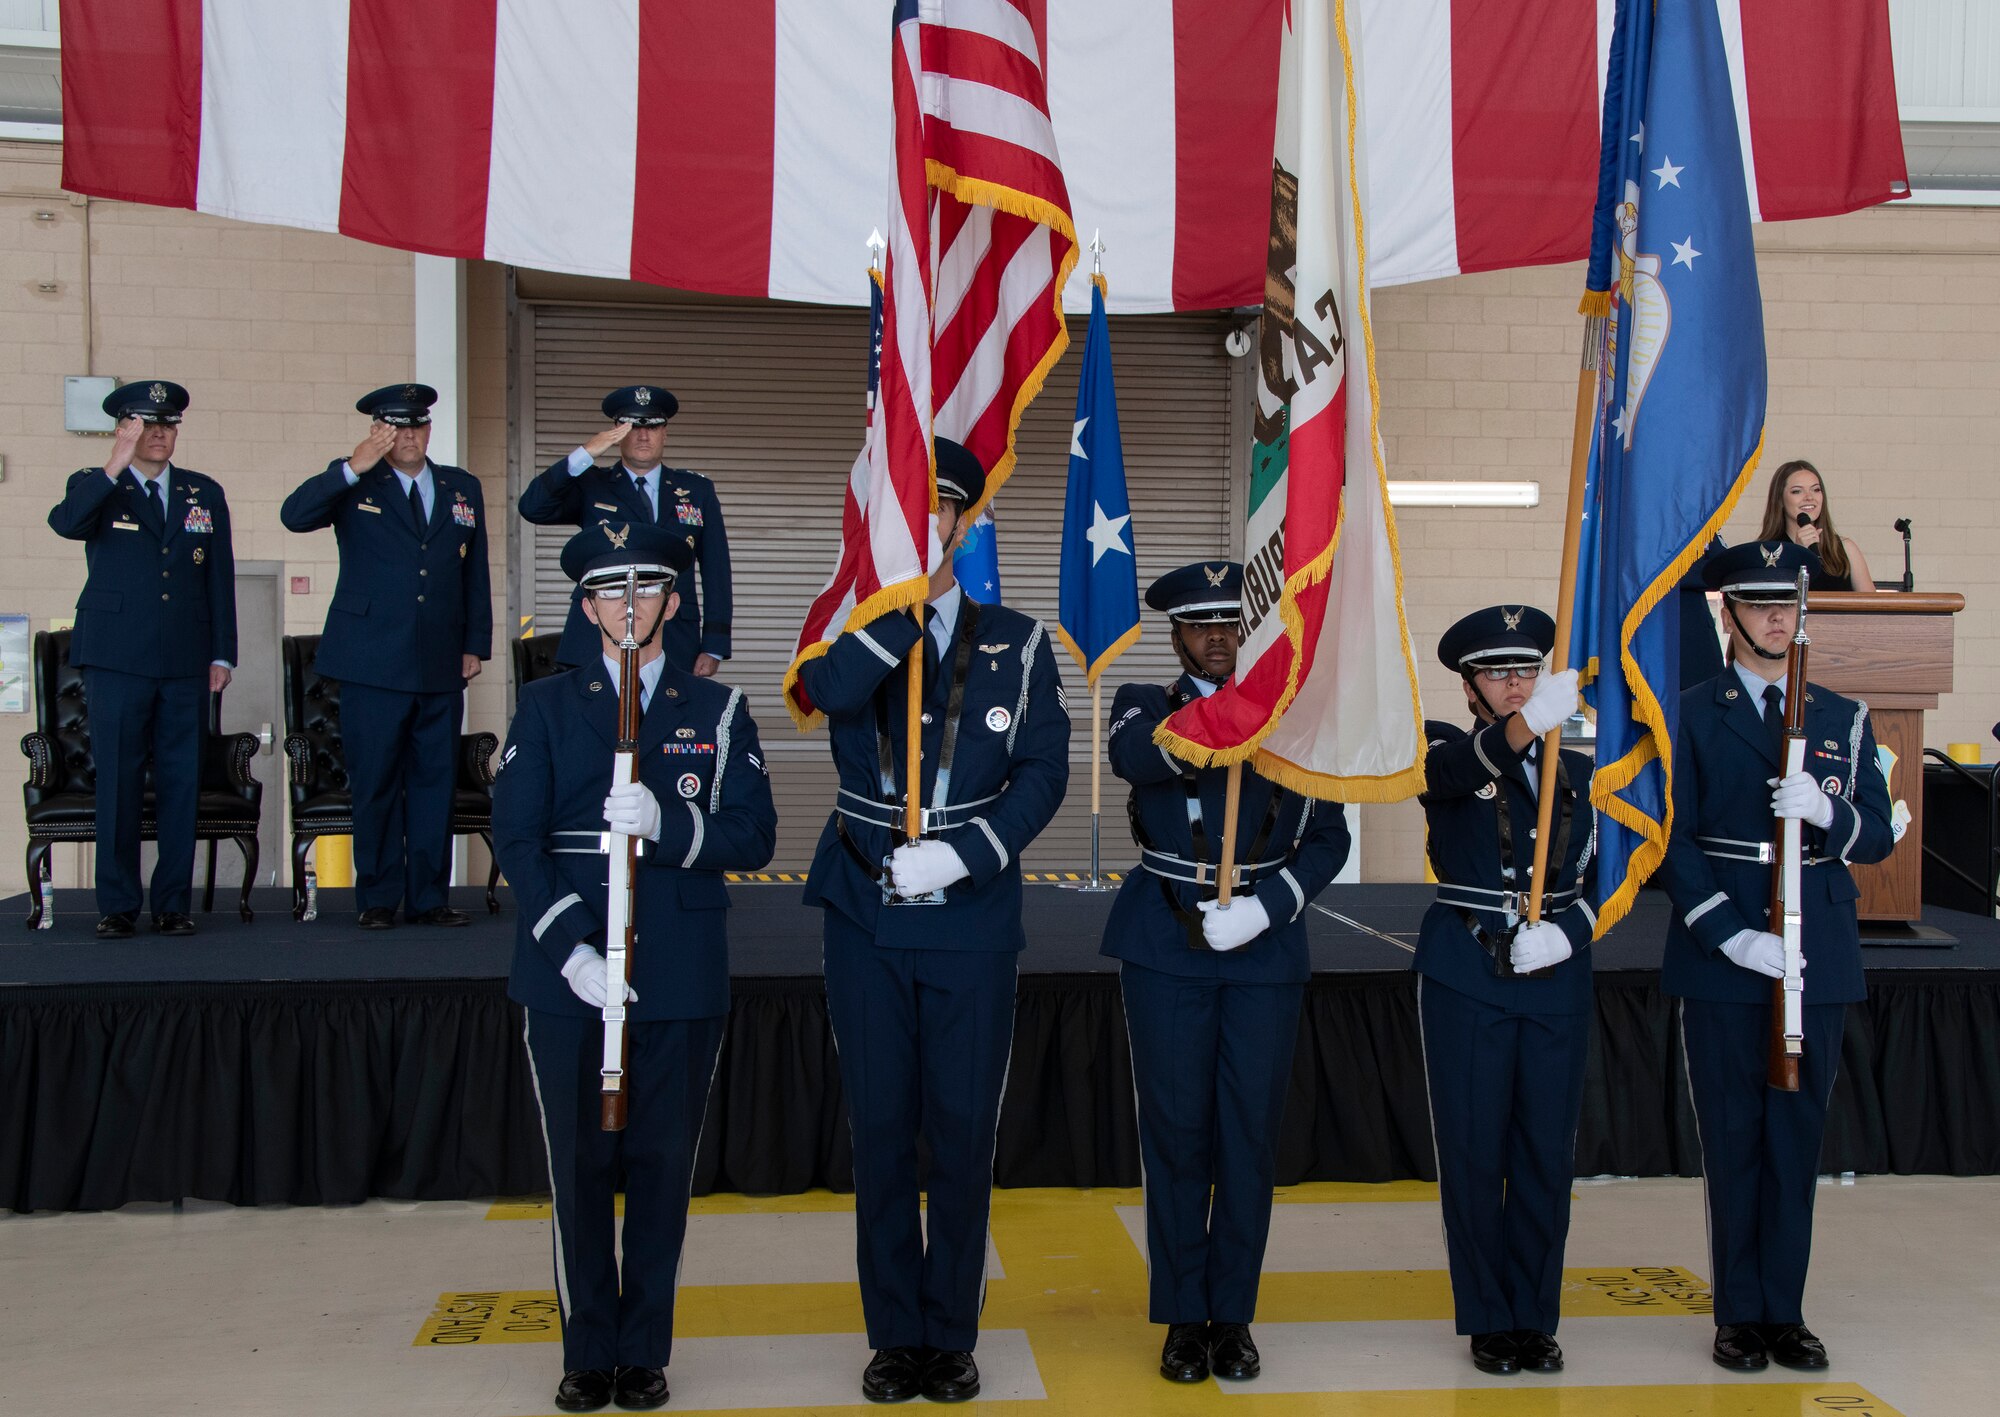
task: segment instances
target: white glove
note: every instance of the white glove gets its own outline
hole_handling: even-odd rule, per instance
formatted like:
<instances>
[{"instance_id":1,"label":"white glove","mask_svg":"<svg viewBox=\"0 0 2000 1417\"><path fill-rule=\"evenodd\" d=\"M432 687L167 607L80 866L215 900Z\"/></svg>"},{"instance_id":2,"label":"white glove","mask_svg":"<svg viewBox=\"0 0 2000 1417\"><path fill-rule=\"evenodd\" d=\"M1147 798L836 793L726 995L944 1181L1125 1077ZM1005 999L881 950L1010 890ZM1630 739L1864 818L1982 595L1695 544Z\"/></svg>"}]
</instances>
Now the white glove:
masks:
<instances>
[{"instance_id":1,"label":"white glove","mask_svg":"<svg viewBox=\"0 0 2000 1417\"><path fill-rule=\"evenodd\" d=\"M657 798L643 783L635 781L621 786L613 786L604 803L604 819L612 831L653 841L658 841L661 828L661 811Z\"/></svg>"},{"instance_id":2,"label":"white glove","mask_svg":"<svg viewBox=\"0 0 2000 1417\"><path fill-rule=\"evenodd\" d=\"M1565 932L1552 922L1544 922L1522 925L1510 946L1510 962L1518 973L1530 973L1558 964L1572 955L1573 948Z\"/></svg>"},{"instance_id":3,"label":"white glove","mask_svg":"<svg viewBox=\"0 0 2000 1417\"><path fill-rule=\"evenodd\" d=\"M922 896L944 888L969 876L969 871L955 848L939 840L925 840L896 847L891 858L891 876L896 892L907 899Z\"/></svg>"},{"instance_id":4,"label":"white glove","mask_svg":"<svg viewBox=\"0 0 2000 1417\"><path fill-rule=\"evenodd\" d=\"M1775 789L1772 799L1773 812L1780 818L1798 819L1818 828L1827 829L1833 824L1833 810L1830 799L1810 774L1800 770L1781 779L1769 779Z\"/></svg>"},{"instance_id":5,"label":"white glove","mask_svg":"<svg viewBox=\"0 0 2000 1417\"><path fill-rule=\"evenodd\" d=\"M577 944L561 971L575 995L592 1008L602 1009L606 1004L608 989L608 964L606 958L588 944ZM626 992L627 1002L637 1002L638 996L628 982Z\"/></svg>"},{"instance_id":6,"label":"white glove","mask_svg":"<svg viewBox=\"0 0 2000 1417\"><path fill-rule=\"evenodd\" d=\"M1204 913L1203 932L1209 949L1220 952L1232 951L1248 943L1270 928L1271 922L1266 908L1254 894L1245 894L1235 898L1226 909L1216 900L1200 901L1198 908Z\"/></svg>"},{"instance_id":7,"label":"white glove","mask_svg":"<svg viewBox=\"0 0 2000 1417\"><path fill-rule=\"evenodd\" d=\"M1720 949L1733 962L1744 969L1776 979L1785 976L1783 942L1778 935L1765 931L1743 930L1724 943ZM1801 971L1805 967L1801 957Z\"/></svg>"},{"instance_id":8,"label":"white glove","mask_svg":"<svg viewBox=\"0 0 2000 1417\"><path fill-rule=\"evenodd\" d=\"M1543 736L1566 721L1577 712L1579 702L1577 670L1567 669L1559 673L1539 675L1530 697L1520 710L1523 720L1537 737Z\"/></svg>"}]
</instances>

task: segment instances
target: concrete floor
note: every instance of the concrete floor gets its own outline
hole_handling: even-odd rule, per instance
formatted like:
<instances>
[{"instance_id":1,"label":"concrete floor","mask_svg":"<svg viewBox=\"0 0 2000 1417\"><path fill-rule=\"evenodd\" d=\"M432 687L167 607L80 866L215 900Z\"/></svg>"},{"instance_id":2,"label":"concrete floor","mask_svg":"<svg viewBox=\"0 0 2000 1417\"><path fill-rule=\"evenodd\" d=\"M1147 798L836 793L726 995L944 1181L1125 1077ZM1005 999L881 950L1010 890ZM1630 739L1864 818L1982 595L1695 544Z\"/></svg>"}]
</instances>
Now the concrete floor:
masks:
<instances>
[{"instance_id":1,"label":"concrete floor","mask_svg":"<svg viewBox=\"0 0 2000 1417\"><path fill-rule=\"evenodd\" d=\"M1498 1379L1476 1373L1454 1333L1434 1187L1311 1185L1280 1193L1256 1331L1266 1362L1255 1383L1177 1388L1154 1375L1160 1331L1147 1323L1136 1191L1006 1191L995 1193L992 1278L979 1354L986 1388L974 1411L1284 1414L1660 1417L1670 1414L1955 1417L2000 1411L1988 1365L2000 1344L2000 1179L1868 1178L1821 1185L1807 1319L1827 1342L1835 1365L1818 1383L1781 1369L1738 1378L1709 1363L1704 1221L1699 1181L1579 1182L1567 1261L1563 1375ZM548 1412L561 1363L553 1325L547 1208L533 1202L400 1204L317 1210L135 1205L114 1213L0 1218L0 1414L144 1417L188 1413L326 1417L378 1413L516 1417ZM847 1198L821 1194L763 1200L724 1196L698 1201L684 1266L669 1410L854 1411L866 1351L854 1278L852 1212Z\"/></svg>"}]
</instances>

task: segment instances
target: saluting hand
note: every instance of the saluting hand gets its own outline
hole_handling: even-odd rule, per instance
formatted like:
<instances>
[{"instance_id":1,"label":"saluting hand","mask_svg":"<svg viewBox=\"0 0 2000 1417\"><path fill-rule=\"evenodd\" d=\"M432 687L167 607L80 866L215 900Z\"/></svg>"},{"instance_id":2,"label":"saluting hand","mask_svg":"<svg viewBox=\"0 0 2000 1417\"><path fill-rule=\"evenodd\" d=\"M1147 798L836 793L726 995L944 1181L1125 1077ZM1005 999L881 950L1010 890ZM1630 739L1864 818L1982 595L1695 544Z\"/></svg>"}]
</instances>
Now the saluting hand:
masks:
<instances>
[{"instance_id":1,"label":"saluting hand","mask_svg":"<svg viewBox=\"0 0 2000 1417\"><path fill-rule=\"evenodd\" d=\"M103 469L107 476L116 479L131 463L146 425L136 416L129 415L117 421L112 452L103 465Z\"/></svg>"},{"instance_id":2,"label":"saluting hand","mask_svg":"<svg viewBox=\"0 0 2000 1417\"><path fill-rule=\"evenodd\" d=\"M371 423L369 432L356 447L349 460L349 465L356 474L363 474L376 465L389 451L393 444L396 430L387 424L378 420Z\"/></svg>"},{"instance_id":3,"label":"saluting hand","mask_svg":"<svg viewBox=\"0 0 2000 1417\"><path fill-rule=\"evenodd\" d=\"M620 445L629 434L633 425L625 423L619 423L594 435L583 444L584 450L593 458L601 457L611 449Z\"/></svg>"}]
</instances>

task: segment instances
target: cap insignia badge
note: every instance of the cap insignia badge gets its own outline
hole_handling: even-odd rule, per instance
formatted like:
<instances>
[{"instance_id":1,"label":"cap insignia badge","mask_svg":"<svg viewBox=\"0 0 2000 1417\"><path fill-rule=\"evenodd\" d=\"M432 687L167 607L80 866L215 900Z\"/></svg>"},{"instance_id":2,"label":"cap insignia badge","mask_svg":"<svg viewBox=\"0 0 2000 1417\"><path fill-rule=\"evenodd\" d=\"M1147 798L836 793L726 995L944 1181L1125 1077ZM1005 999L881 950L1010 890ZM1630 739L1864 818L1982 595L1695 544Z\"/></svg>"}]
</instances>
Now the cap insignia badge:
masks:
<instances>
[{"instance_id":1,"label":"cap insignia badge","mask_svg":"<svg viewBox=\"0 0 2000 1417\"><path fill-rule=\"evenodd\" d=\"M652 397L648 388L641 386L634 391L633 400L638 406L645 407L650 405Z\"/></svg>"},{"instance_id":2,"label":"cap insignia badge","mask_svg":"<svg viewBox=\"0 0 2000 1417\"><path fill-rule=\"evenodd\" d=\"M1502 611L1502 617L1506 630L1510 632L1518 631L1523 611L1519 610L1509 612L1503 606Z\"/></svg>"},{"instance_id":3,"label":"cap insignia badge","mask_svg":"<svg viewBox=\"0 0 2000 1417\"><path fill-rule=\"evenodd\" d=\"M630 523L621 529L614 529L607 523L600 523L614 550L623 550L629 537L630 531Z\"/></svg>"},{"instance_id":4,"label":"cap insignia badge","mask_svg":"<svg viewBox=\"0 0 2000 1417\"><path fill-rule=\"evenodd\" d=\"M167 391L163 383L155 382L150 387L148 391L148 397L154 404L164 404L167 400Z\"/></svg>"},{"instance_id":5,"label":"cap insignia badge","mask_svg":"<svg viewBox=\"0 0 2000 1417\"><path fill-rule=\"evenodd\" d=\"M411 402L416 402L420 397L418 389L413 383L405 386L403 393L405 400Z\"/></svg>"},{"instance_id":6,"label":"cap insignia badge","mask_svg":"<svg viewBox=\"0 0 2000 1417\"><path fill-rule=\"evenodd\" d=\"M1760 553L1767 568L1776 568L1781 558L1783 549L1782 544L1775 544L1767 548L1761 548Z\"/></svg>"},{"instance_id":7,"label":"cap insignia badge","mask_svg":"<svg viewBox=\"0 0 2000 1417\"><path fill-rule=\"evenodd\" d=\"M1226 566L1212 569L1206 566L1202 567L1203 573L1209 585L1213 588L1220 588L1226 579L1228 567Z\"/></svg>"}]
</instances>

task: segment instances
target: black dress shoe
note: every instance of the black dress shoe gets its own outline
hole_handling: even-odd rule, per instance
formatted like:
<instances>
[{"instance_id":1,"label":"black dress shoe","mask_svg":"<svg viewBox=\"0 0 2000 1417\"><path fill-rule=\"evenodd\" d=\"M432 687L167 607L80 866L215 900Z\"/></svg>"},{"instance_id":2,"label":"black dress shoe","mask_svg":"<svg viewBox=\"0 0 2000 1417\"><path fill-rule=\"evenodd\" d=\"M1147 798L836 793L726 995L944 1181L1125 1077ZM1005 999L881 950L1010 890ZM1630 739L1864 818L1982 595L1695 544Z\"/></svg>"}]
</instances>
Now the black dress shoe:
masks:
<instances>
[{"instance_id":1,"label":"black dress shoe","mask_svg":"<svg viewBox=\"0 0 2000 1417\"><path fill-rule=\"evenodd\" d=\"M920 1347L907 1346L879 1350L863 1372L861 1388L864 1399L879 1403L895 1403L910 1400L922 1390L923 1370L930 1357L929 1351Z\"/></svg>"},{"instance_id":2,"label":"black dress shoe","mask_svg":"<svg viewBox=\"0 0 2000 1417\"><path fill-rule=\"evenodd\" d=\"M169 936L187 936L195 933L196 927L191 917L186 914L177 912L166 912L153 915L153 933Z\"/></svg>"},{"instance_id":3,"label":"black dress shoe","mask_svg":"<svg viewBox=\"0 0 2000 1417\"><path fill-rule=\"evenodd\" d=\"M1169 1325L1160 1360L1160 1372L1167 1380L1179 1383L1197 1383L1206 1380L1210 1373L1206 1323L1178 1323Z\"/></svg>"},{"instance_id":4,"label":"black dress shoe","mask_svg":"<svg viewBox=\"0 0 2000 1417\"><path fill-rule=\"evenodd\" d=\"M1261 1373L1261 1357L1246 1323L1216 1323L1209 1326L1210 1368L1217 1378L1234 1381L1242 1381L1256 1378Z\"/></svg>"},{"instance_id":5,"label":"black dress shoe","mask_svg":"<svg viewBox=\"0 0 2000 1417\"><path fill-rule=\"evenodd\" d=\"M1562 1350L1553 1335L1533 1330L1518 1330L1514 1335L1520 1367L1526 1371L1545 1373L1561 1372L1564 1367Z\"/></svg>"},{"instance_id":6,"label":"black dress shoe","mask_svg":"<svg viewBox=\"0 0 2000 1417\"><path fill-rule=\"evenodd\" d=\"M360 911L358 922L359 928L366 930L385 930L393 928L396 923L396 913L393 907L374 907Z\"/></svg>"},{"instance_id":7,"label":"black dress shoe","mask_svg":"<svg viewBox=\"0 0 2000 1417\"><path fill-rule=\"evenodd\" d=\"M607 1370L571 1370L566 1372L556 1392L554 1402L559 1409L569 1412L586 1412L601 1409L609 1403L613 1394L614 1374Z\"/></svg>"},{"instance_id":8,"label":"black dress shoe","mask_svg":"<svg viewBox=\"0 0 2000 1417\"><path fill-rule=\"evenodd\" d=\"M1823 1343L1803 1324L1791 1325L1762 1325L1769 1360L1788 1368L1806 1370L1819 1370L1829 1367L1829 1359Z\"/></svg>"},{"instance_id":9,"label":"black dress shoe","mask_svg":"<svg viewBox=\"0 0 2000 1417\"><path fill-rule=\"evenodd\" d=\"M409 922L417 925L451 927L464 927L470 924L470 914L444 905L433 909L408 916Z\"/></svg>"},{"instance_id":10,"label":"black dress shoe","mask_svg":"<svg viewBox=\"0 0 2000 1417\"><path fill-rule=\"evenodd\" d=\"M972 1353L964 1351L939 1351L934 1353L923 1372L921 1391L924 1397L932 1402L953 1403L966 1401L976 1396L980 1389L980 1376Z\"/></svg>"},{"instance_id":11,"label":"black dress shoe","mask_svg":"<svg viewBox=\"0 0 2000 1417\"><path fill-rule=\"evenodd\" d=\"M1735 1371L1762 1371L1768 1365L1767 1346L1757 1326L1750 1324L1718 1325L1712 1352L1713 1361L1719 1366Z\"/></svg>"},{"instance_id":12,"label":"black dress shoe","mask_svg":"<svg viewBox=\"0 0 2000 1417\"><path fill-rule=\"evenodd\" d=\"M1515 1374L1520 1368L1520 1351L1512 1332L1493 1332L1472 1335L1470 1342L1471 1358L1478 1370L1492 1374L1501 1375Z\"/></svg>"},{"instance_id":13,"label":"black dress shoe","mask_svg":"<svg viewBox=\"0 0 2000 1417\"><path fill-rule=\"evenodd\" d=\"M95 929L96 939L126 939L134 936L136 914L132 912L119 912L105 915L97 922Z\"/></svg>"},{"instance_id":14,"label":"black dress shoe","mask_svg":"<svg viewBox=\"0 0 2000 1417\"><path fill-rule=\"evenodd\" d=\"M614 1400L620 1408L628 1410L650 1410L665 1405L669 1398L669 1389L664 1370L659 1368L632 1366L620 1366L614 1373Z\"/></svg>"}]
</instances>

